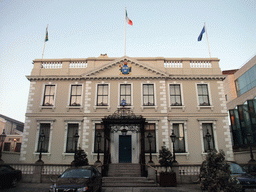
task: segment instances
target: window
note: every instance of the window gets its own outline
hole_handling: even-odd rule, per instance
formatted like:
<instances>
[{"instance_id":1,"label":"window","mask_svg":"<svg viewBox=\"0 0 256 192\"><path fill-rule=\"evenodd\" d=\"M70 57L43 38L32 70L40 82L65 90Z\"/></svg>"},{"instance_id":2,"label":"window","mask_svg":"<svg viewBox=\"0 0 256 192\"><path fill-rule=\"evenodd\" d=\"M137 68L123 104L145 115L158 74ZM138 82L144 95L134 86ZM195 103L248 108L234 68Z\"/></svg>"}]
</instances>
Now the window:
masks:
<instances>
[{"instance_id":1,"label":"window","mask_svg":"<svg viewBox=\"0 0 256 192\"><path fill-rule=\"evenodd\" d=\"M144 84L143 87L143 105L146 106L152 106L156 105L154 103L154 85L152 84Z\"/></svg>"},{"instance_id":2,"label":"window","mask_svg":"<svg viewBox=\"0 0 256 192\"><path fill-rule=\"evenodd\" d=\"M208 89L208 85L206 84L199 84L197 85L198 93L199 105L202 106L210 106L209 97Z\"/></svg>"},{"instance_id":3,"label":"window","mask_svg":"<svg viewBox=\"0 0 256 192\"><path fill-rule=\"evenodd\" d=\"M97 88L97 106L108 106L108 84L99 84Z\"/></svg>"},{"instance_id":4,"label":"window","mask_svg":"<svg viewBox=\"0 0 256 192\"><path fill-rule=\"evenodd\" d=\"M44 97L43 102L43 106L53 106L54 104L55 87L55 85L45 85Z\"/></svg>"},{"instance_id":5,"label":"window","mask_svg":"<svg viewBox=\"0 0 256 192\"><path fill-rule=\"evenodd\" d=\"M71 85L71 89L70 102L70 106L81 106L82 92L82 85Z\"/></svg>"},{"instance_id":6,"label":"window","mask_svg":"<svg viewBox=\"0 0 256 192\"><path fill-rule=\"evenodd\" d=\"M4 149L2 150L6 151L10 151L11 145L11 143L9 142L5 142L4 145Z\"/></svg>"},{"instance_id":7,"label":"window","mask_svg":"<svg viewBox=\"0 0 256 192\"><path fill-rule=\"evenodd\" d=\"M75 151L75 144L76 146L74 136L77 132L78 134L78 126L80 125L76 124L68 124L67 139L66 149L66 153L74 153Z\"/></svg>"},{"instance_id":8,"label":"window","mask_svg":"<svg viewBox=\"0 0 256 192\"><path fill-rule=\"evenodd\" d=\"M16 145L14 151L16 152L20 152L21 150L21 143L16 143Z\"/></svg>"},{"instance_id":9,"label":"window","mask_svg":"<svg viewBox=\"0 0 256 192\"><path fill-rule=\"evenodd\" d=\"M42 143L42 152L43 152L47 153L48 151L49 145L50 129L51 124L49 123L40 123L39 135L38 139L37 152L40 152L41 143L40 142L40 134L43 133L44 133L45 137L43 142Z\"/></svg>"},{"instance_id":10,"label":"window","mask_svg":"<svg viewBox=\"0 0 256 192\"><path fill-rule=\"evenodd\" d=\"M94 152L97 153L98 153L99 150L99 153L103 153L104 151L104 125L102 124L95 124L95 132L94 147ZM99 144L98 146L98 141L97 136L100 132L101 138Z\"/></svg>"},{"instance_id":11,"label":"window","mask_svg":"<svg viewBox=\"0 0 256 192\"><path fill-rule=\"evenodd\" d=\"M210 150L215 149L214 138L213 132L212 123L203 123L202 125L203 131L203 136L204 150L206 153L209 149ZM210 142L208 143L206 135L208 131L210 135ZM209 148L210 146L210 149Z\"/></svg>"},{"instance_id":12,"label":"window","mask_svg":"<svg viewBox=\"0 0 256 192\"><path fill-rule=\"evenodd\" d=\"M180 85L178 84L170 84L170 105L173 106L181 106L182 104L181 96L181 92Z\"/></svg>"},{"instance_id":13,"label":"window","mask_svg":"<svg viewBox=\"0 0 256 192\"><path fill-rule=\"evenodd\" d=\"M131 106L131 85L129 84L121 84L120 87L120 105L123 99L126 101L126 105L129 106Z\"/></svg>"},{"instance_id":14,"label":"window","mask_svg":"<svg viewBox=\"0 0 256 192\"><path fill-rule=\"evenodd\" d=\"M149 133L152 133L150 134L154 137L152 137L151 150L152 153L156 153L156 137L155 128L155 124L151 123L147 123L149 124L145 124L144 128L145 130L145 152L148 153L150 152L150 144L147 136L148 136Z\"/></svg>"},{"instance_id":15,"label":"window","mask_svg":"<svg viewBox=\"0 0 256 192\"><path fill-rule=\"evenodd\" d=\"M184 124L180 123L176 123L172 125L174 126L173 127L174 133L176 136L175 142L174 143L175 153L184 153L185 151L185 139L184 128Z\"/></svg>"}]
</instances>

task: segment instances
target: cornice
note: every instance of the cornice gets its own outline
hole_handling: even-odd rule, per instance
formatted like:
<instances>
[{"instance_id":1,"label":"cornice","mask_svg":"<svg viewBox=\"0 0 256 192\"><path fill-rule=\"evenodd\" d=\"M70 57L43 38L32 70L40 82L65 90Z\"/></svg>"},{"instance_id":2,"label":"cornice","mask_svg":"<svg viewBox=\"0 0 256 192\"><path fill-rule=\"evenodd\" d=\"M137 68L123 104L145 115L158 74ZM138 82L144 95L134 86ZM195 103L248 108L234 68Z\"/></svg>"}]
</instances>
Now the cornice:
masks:
<instances>
[{"instance_id":1,"label":"cornice","mask_svg":"<svg viewBox=\"0 0 256 192\"><path fill-rule=\"evenodd\" d=\"M225 78L225 76L221 75L208 75L200 76L196 75L196 76L175 75L171 75L169 76L100 76L102 77L96 76L26 76L29 81L35 81L54 80L58 80L62 81L71 80L118 80L129 79L133 80L144 79L156 79L175 80L218 80L223 81Z\"/></svg>"}]
</instances>

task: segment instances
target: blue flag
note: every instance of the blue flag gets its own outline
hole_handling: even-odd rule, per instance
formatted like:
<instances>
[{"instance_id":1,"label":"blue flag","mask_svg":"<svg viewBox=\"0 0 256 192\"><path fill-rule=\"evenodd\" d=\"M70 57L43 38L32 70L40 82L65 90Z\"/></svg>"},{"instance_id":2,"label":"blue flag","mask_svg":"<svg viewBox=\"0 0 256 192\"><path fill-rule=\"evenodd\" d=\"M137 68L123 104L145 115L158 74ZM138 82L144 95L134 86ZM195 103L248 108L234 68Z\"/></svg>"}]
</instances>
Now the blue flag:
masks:
<instances>
[{"instance_id":1,"label":"blue flag","mask_svg":"<svg viewBox=\"0 0 256 192\"><path fill-rule=\"evenodd\" d=\"M202 39L203 33L205 33L205 26L204 26L199 36L198 37L198 41L201 41Z\"/></svg>"}]
</instances>

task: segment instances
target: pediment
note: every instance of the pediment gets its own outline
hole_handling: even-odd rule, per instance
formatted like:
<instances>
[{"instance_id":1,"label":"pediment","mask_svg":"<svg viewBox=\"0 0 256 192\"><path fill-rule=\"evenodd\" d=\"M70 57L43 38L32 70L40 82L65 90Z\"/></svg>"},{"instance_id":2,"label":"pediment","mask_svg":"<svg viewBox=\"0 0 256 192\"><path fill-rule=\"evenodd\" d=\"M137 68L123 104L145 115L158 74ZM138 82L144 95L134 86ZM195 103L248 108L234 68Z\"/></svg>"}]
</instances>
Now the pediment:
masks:
<instances>
[{"instance_id":1,"label":"pediment","mask_svg":"<svg viewBox=\"0 0 256 192\"><path fill-rule=\"evenodd\" d=\"M136 59L125 56L124 57L118 58L113 61L112 61L86 73L82 74L82 77L126 77L124 76L131 77L167 77L168 75L164 72L151 66L146 64L147 63L141 63L137 60Z\"/></svg>"}]
</instances>

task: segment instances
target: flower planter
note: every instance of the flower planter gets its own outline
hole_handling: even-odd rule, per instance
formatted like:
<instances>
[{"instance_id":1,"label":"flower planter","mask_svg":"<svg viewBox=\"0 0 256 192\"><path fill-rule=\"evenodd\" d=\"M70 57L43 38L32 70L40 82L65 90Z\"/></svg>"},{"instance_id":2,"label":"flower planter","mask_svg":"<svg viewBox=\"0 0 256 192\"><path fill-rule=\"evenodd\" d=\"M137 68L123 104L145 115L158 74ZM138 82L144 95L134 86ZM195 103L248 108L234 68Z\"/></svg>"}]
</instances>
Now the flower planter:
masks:
<instances>
[{"instance_id":1,"label":"flower planter","mask_svg":"<svg viewBox=\"0 0 256 192\"><path fill-rule=\"evenodd\" d=\"M177 182L176 173L174 172L161 172L160 175L160 186L163 187L177 187Z\"/></svg>"}]
</instances>

